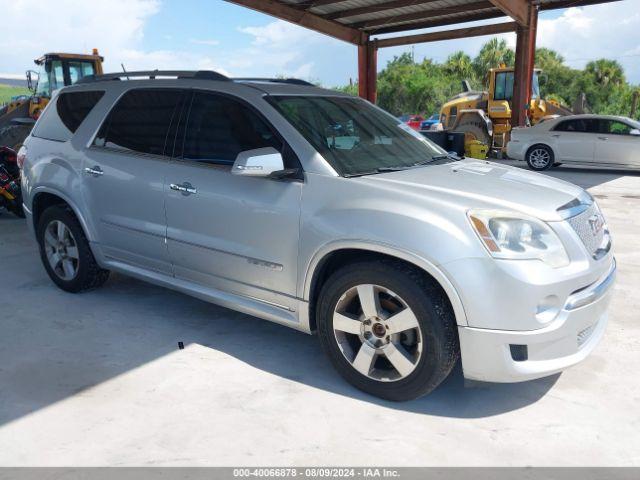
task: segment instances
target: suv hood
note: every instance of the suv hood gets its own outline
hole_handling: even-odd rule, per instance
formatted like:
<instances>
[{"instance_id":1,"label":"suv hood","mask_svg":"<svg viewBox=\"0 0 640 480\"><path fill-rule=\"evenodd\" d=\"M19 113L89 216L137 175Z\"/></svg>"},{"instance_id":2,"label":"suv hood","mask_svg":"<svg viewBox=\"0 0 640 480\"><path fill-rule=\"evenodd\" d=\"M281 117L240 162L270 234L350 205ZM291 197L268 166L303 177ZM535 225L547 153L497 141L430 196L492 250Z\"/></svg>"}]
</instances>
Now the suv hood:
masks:
<instances>
[{"instance_id":1,"label":"suv hood","mask_svg":"<svg viewBox=\"0 0 640 480\"><path fill-rule=\"evenodd\" d=\"M544 175L509 166L483 161L464 160L445 164L423 167L362 177L360 179L380 187L393 187L406 193L422 195L444 197L449 201L455 202L466 208L493 208L519 211L546 221L561 221L562 217L557 210L581 196L584 190L576 185Z\"/></svg>"}]
</instances>

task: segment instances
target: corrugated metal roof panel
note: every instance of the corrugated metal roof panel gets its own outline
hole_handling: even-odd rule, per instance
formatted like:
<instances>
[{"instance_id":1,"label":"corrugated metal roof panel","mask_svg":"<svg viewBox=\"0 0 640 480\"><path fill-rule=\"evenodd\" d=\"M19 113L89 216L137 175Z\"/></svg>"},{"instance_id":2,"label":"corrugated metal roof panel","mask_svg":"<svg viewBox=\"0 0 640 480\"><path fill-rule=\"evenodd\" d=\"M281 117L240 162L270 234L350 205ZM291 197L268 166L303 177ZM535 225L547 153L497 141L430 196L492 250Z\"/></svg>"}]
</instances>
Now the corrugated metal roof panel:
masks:
<instances>
[{"instance_id":1,"label":"corrugated metal roof panel","mask_svg":"<svg viewBox=\"0 0 640 480\"><path fill-rule=\"evenodd\" d=\"M410 30L415 23L419 29L423 25L433 22L462 23L475 20L474 15L480 19L504 16L500 10L494 6L487 0L275 0L301 10L305 10L338 23L365 31L370 33L381 28L394 28L398 31ZM542 9L554 8L554 3L557 7L578 6L585 4L604 3L611 0L576 0L569 2L565 0L539 0ZM457 17L460 22L454 22Z\"/></svg>"}]
</instances>

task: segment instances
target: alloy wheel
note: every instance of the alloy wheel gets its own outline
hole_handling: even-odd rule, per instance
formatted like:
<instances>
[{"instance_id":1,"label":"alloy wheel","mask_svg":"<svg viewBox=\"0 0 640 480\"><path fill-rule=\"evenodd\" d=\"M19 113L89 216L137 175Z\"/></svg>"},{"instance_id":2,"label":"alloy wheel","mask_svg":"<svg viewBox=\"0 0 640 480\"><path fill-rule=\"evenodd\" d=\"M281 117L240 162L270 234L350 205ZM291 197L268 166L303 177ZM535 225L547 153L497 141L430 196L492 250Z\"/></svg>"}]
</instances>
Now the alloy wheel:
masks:
<instances>
[{"instance_id":1,"label":"alloy wheel","mask_svg":"<svg viewBox=\"0 0 640 480\"><path fill-rule=\"evenodd\" d=\"M67 281L71 281L77 275L79 266L79 253L77 243L70 229L62 222L58 220L53 220L46 226L44 234L44 246L47 259L50 266L54 273L61 279Z\"/></svg>"},{"instance_id":2,"label":"alloy wheel","mask_svg":"<svg viewBox=\"0 0 640 480\"><path fill-rule=\"evenodd\" d=\"M542 148L539 148L532 150L529 157L531 165L537 168L543 169L548 166L551 160L551 156L547 150Z\"/></svg>"},{"instance_id":3,"label":"alloy wheel","mask_svg":"<svg viewBox=\"0 0 640 480\"><path fill-rule=\"evenodd\" d=\"M353 368L370 379L382 382L389 382L404 379L413 372L421 359L423 342L422 333L418 320L413 311L399 295L381 286L370 284L363 284L350 288L339 299L333 312L333 327L335 338L343 355Z\"/></svg>"}]
</instances>

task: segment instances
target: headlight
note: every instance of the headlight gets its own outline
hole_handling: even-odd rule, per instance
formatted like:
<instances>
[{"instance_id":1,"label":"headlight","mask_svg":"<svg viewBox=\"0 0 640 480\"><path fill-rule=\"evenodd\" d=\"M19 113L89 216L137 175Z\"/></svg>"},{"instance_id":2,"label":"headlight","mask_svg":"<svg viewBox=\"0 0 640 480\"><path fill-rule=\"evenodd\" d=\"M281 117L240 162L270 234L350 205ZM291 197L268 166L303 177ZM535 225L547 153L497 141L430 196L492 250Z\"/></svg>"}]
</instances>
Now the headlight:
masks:
<instances>
[{"instance_id":1,"label":"headlight","mask_svg":"<svg viewBox=\"0 0 640 480\"><path fill-rule=\"evenodd\" d=\"M469 219L475 231L491 255L496 258L520 260L531 259L541 260L555 269L569 264L569 258L563 245L553 230L544 221L515 212L488 210L473 210L468 212Z\"/></svg>"}]
</instances>

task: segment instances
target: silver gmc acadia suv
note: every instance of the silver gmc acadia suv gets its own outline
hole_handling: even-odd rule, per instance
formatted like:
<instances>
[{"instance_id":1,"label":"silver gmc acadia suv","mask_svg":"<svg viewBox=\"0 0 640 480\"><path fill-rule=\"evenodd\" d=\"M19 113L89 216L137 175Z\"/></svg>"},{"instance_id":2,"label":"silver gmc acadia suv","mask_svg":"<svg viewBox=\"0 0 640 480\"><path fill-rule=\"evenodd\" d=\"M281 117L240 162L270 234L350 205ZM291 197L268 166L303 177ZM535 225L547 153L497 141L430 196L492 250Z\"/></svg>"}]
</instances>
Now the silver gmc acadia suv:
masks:
<instances>
[{"instance_id":1,"label":"silver gmc acadia suv","mask_svg":"<svg viewBox=\"0 0 640 480\"><path fill-rule=\"evenodd\" d=\"M102 75L59 90L42 115L18 156L23 169L24 211L39 245L43 265L54 283L70 293L102 286L111 269L309 333L316 332L333 366L345 379L363 391L391 400L408 400L430 392L445 379L460 356L465 378L495 382L515 382L551 375L583 360L597 345L604 333L615 266L607 225L594 199L579 186L492 162L454 158L382 110L365 101L296 80L230 79L214 72L153 71Z\"/></svg>"}]
</instances>

